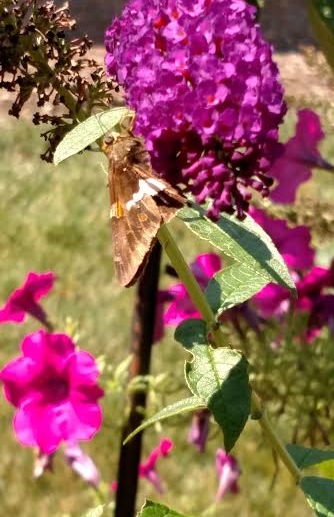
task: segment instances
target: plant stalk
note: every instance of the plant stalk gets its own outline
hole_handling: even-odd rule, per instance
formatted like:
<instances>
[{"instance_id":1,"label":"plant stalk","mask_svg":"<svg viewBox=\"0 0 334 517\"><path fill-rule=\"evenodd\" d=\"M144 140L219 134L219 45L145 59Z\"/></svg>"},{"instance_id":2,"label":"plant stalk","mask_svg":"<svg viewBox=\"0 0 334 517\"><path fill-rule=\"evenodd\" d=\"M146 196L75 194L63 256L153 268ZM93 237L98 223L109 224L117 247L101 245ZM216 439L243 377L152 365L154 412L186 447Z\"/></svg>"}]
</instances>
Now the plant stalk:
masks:
<instances>
[{"instance_id":1,"label":"plant stalk","mask_svg":"<svg viewBox=\"0 0 334 517\"><path fill-rule=\"evenodd\" d=\"M158 235L159 240L168 256L180 280L185 286L192 301L201 314L203 319L207 324L209 329L211 330L212 340L217 347L224 347L224 337L220 327L217 328L214 314L206 299L204 294L193 275L177 245L165 224L160 229ZM252 390L252 414L256 414L256 418L261 426L268 440L298 484L302 476L296 464L274 429L271 425L256 394Z\"/></svg>"},{"instance_id":2,"label":"plant stalk","mask_svg":"<svg viewBox=\"0 0 334 517\"><path fill-rule=\"evenodd\" d=\"M136 297L132 325L132 340L130 352L133 356L129 370L129 382L137 376L145 376L149 374L155 324L155 318L160 265L161 245L157 242L152 251L146 268L137 285ZM141 424L145 416L146 398L146 392L142 390L130 394L129 409L127 419L122 430L120 454L119 459L115 512L114 517L131 517L135 515L137 489L138 485L138 475L142 445L142 431L125 445L122 444L125 438Z\"/></svg>"}]
</instances>

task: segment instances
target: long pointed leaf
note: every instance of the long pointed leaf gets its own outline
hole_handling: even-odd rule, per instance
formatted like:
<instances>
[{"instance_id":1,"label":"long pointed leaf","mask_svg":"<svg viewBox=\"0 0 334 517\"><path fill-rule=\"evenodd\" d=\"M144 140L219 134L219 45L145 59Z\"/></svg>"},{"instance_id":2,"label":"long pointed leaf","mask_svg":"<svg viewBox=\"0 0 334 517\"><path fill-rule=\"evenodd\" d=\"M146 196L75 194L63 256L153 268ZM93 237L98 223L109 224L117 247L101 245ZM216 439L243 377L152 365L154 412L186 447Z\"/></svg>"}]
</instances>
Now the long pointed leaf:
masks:
<instances>
[{"instance_id":1,"label":"long pointed leaf","mask_svg":"<svg viewBox=\"0 0 334 517\"><path fill-rule=\"evenodd\" d=\"M146 420L129 435L127 437L124 442L124 445L133 438L139 432L143 430L151 425L164 419L184 413L192 411L205 407L205 405L203 401L197 397L191 397L174 403L164 408L150 418Z\"/></svg>"},{"instance_id":2,"label":"long pointed leaf","mask_svg":"<svg viewBox=\"0 0 334 517\"><path fill-rule=\"evenodd\" d=\"M56 165L67 158L84 150L86 147L100 138L109 131L120 123L123 119L134 116L134 112L124 107L119 107L90 116L84 121L80 123L67 133L59 144L54 154L54 162Z\"/></svg>"},{"instance_id":3,"label":"long pointed leaf","mask_svg":"<svg viewBox=\"0 0 334 517\"><path fill-rule=\"evenodd\" d=\"M310 506L318 517L334 517L334 481L324 478L312 476L302 477L300 485Z\"/></svg>"}]
</instances>

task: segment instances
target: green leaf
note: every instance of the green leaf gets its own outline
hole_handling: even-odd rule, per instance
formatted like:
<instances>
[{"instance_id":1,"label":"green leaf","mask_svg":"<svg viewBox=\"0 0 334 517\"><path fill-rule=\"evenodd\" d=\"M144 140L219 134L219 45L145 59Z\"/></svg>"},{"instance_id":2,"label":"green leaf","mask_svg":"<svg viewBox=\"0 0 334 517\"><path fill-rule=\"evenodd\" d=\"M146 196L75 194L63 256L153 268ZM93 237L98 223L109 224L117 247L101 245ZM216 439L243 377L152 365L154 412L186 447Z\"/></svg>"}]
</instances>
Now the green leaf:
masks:
<instances>
[{"instance_id":1,"label":"green leaf","mask_svg":"<svg viewBox=\"0 0 334 517\"><path fill-rule=\"evenodd\" d=\"M317 466L317 468L321 475L327 478L333 479L334 481L334 460L326 460L328 461L324 461Z\"/></svg>"},{"instance_id":2,"label":"green leaf","mask_svg":"<svg viewBox=\"0 0 334 517\"><path fill-rule=\"evenodd\" d=\"M153 424L167 418L188 412L194 411L201 408L206 407L203 401L197 397L189 397L189 398L178 401L164 408L150 418L146 420L129 435L127 437L122 444L125 444L129 441L139 432L143 430Z\"/></svg>"},{"instance_id":3,"label":"green leaf","mask_svg":"<svg viewBox=\"0 0 334 517\"><path fill-rule=\"evenodd\" d=\"M245 357L237 351L229 348L222 348L214 349L207 343L207 330L204 323L200 320L186 320L176 329L175 337L192 355L194 359L190 362L186 362L185 371L186 378L189 388L194 395L205 402L205 405L209 408L224 434L224 446L227 451L231 450L243 429L249 416L251 407L251 390L248 377L248 363Z\"/></svg>"},{"instance_id":4,"label":"green leaf","mask_svg":"<svg viewBox=\"0 0 334 517\"><path fill-rule=\"evenodd\" d=\"M189 318L181 323L176 329L174 335L174 339L182 344L183 347L190 351L193 347L195 343L196 344L208 343L207 335L208 331L206 323L202 319Z\"/></svg>"},{"instance_id":5,"label":"green leaf","mask_svg":"<svg viewBox=\"0 0 334 517\"><path fill-rule=\"evenodd\" d=\"M138 517L187 517L183 514L181 514L171 509L164 505L147 500L137 516Z\"/></svg>"},{"instance_id":6,"label":"green leaf","mask_svg":"<svg viewBox=\"0 0 334 517\"><path fill-rule=\"evenodd\" d=\"M208 284L205 293L208 301L212 309L219 316L220 313L228 309L246 301L262 289L268 283L268 279L259 272L250 267L245 264L235 263L214 275Z\"/></svg>"},{"instance_id":7,"label":"green leaf","mask_svg":"<svg viewBox=\"0 0 334 517\"><path fill-rule=\"evenodd\" d=\"M200 207L185 207L177 214L193 232L201 238L207 241L228 256L235 260L235 264L216 274L209 284L206 291L209 302L214 310L220 312L237 304L242 303L257 292L269 282L275 282L295 292L295 287L285 263L269 236L264 231L249 215L242 222L234 215L223 214L216 223L205 217L204 210Z\"/></svg>"},{"instance_id":8,"label":"green leaf","mask_svg":"<svg viewBox=\"0 0 334 517\"><path fill-rule=\"evenodd\" d=\"M334 517L334 481L324 478L312 476L308 476L301 479L300 485L310 506L318 517Z\"/></svg>"},{"instance_id":9,"label":"green leaf","mask_svg":"<svg viewBox=\"0 0 334 517\"><path fill-rule=\"evenodd\" d=\"M298 468L303 469L323 462L329 460L334 459L334 451L329 451L312 448L308 448L301 446L293 444L289 444L286 448L294 460L298 467Z\"/></svg>"},{"instance_id":10,"label":"green leaf","mask_svg":"<svg viewBox=\"0 0 334 517\"><path fill-rule=\"evenodd\" d=\"M309 17L314 34L325 56L328 63L334 72L334 19L333 4L332 0L327 1L312 0L308 0L308 7Z\"/></svg>"},{"instance_id":11,"label":"green leaf","mask_svg":"<svg viewBox=\"0 0 334 517\"><path fill-rule=\"evenodd\" d=\"M105 505L101 505L89 510L83 514L82 515L81 517L101 517L103 514Z\"/></svg>"},{"instance_id":12,"label":"green leaf","mask_svg":"<svg viewBox=\"0 0 334 517\"><path fill-rule=\"evenodd\" d=\"M93 115L82 122L81 122L65 135L63 139L59 144L54 154L54 161L55 165L59 164L63 160L82 151L89 145L97 140L117 125L124 119L129 117L133 117L134 112L124 107L118 107Z\"/></svg>"}]
</instances>

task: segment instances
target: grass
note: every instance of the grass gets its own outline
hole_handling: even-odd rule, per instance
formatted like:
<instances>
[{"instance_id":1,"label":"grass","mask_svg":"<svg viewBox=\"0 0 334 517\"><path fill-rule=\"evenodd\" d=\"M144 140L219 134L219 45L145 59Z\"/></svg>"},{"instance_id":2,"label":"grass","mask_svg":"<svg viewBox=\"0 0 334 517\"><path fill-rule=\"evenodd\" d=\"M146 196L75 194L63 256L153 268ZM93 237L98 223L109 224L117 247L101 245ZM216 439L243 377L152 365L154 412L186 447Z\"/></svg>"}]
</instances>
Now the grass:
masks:
<instances>
[{"instance_id":1,"label":"grass","mask_svg":"<svg viewBox=\"0 0 334 517\"><path fill-rule=\"evenodd\" d=\"M9 123L0 136L0 217L2 222L0 236L0 300L4 300L14 287L20 284L29 270L42 271L53 270L59 278L53 293L42 303L59 331L77 325L80 346L98 356L104 353L108 366L113 367L127 357L133 291L120 288L113 276L108 219L108 197L106 177L101 166L103 159L99 153L87 153L69 160L56 168L40 161L41 143L38 130L23 122ZM18 517L79 515L97 502L89 488L64 465L61 453L57 455L54 472L37 481L32 480L33 455L30 449L23 448L16 442L11 429L12 408L3 402L1 411L2 449L0 464L0 492L2 501L0 515L14 515ZM298 517L312 515L301 494L283 468L279 469L276 482L270 486L276 469L270 452L256 423L250 421L235 450L243 471L240 495L227 497L217 511L212 511L211 516L220 516L225 512L232 516ZM192 447L185 443L190 420L187 416L164 423L163 434L174 439L176 443L174 452L169 459L162 462L159 469L169 489L161 501L186 513L198 515L213 501L217 483L214 465L214 453L217 446L222 446L220 434L213 427L207 455L196 455ZM121 397L113 392L103 400L105 419L102 431L85 448L94 458L106 481L115 480L119 437ZM175 390L183 386L182 371L185 356L169 333L162 343L154 348L153 371L157 373L167 366L171 373L171 383L160 386ZM18 354L18 344L25 333L39 328L30 320L22 326L5 325L0 328L0 366ZM187 258L192 259L198 252L208 249L202 244L193 244L181 228L174 224L182 239ZM149 450L158 443L159 436L154 428L145 434L145 450ZM147 484L142 482L138 500L140 505L146 497L159 499ZM332 196L334 182L331 176L323 198ZM324 182L316 177L312 188L318 195ZM333 145L327 154L328 159L334 156ZM288 121L288 133L292 126Z\"/></svg>"}]
</instances>

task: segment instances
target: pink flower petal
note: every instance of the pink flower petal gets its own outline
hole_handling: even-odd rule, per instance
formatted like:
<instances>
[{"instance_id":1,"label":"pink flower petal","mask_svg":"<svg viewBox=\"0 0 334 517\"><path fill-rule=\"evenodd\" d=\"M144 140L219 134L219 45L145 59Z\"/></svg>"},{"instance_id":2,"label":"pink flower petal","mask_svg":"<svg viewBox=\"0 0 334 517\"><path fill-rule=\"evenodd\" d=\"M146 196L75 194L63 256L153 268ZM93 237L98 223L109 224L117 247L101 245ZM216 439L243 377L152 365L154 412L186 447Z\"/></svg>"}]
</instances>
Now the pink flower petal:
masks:
<instances>
[{"instance_id":1,"label":"pink flower petal","mask_svg":"<svg viewBox=\"0 0 334 517\"><path fill-rule=\"evenodd\" d=\"M51 272L43 273L41 274L33 272L30 272L24 284L23 289L24 290L28 289L32 294L35 301L37 301L44 296L48 294L51 289L53 288L54 282L56 279L55 273Z\"/></svg>"},{"instance_id":2,"label":"pink flower petal","mask_svg":"<svg viewBox=\"0 0 334 517\"><path fill-rule=\"evenodd\" d=\"M213 253L209 253L207 254L199 255L192 264L191 267L192 271L196 278L200 283L204 281L204 288L205 288L210 279L222 268L222 264L221 259L217 254Z\"/></svg>"},{"instance_id":3,"label":"pink flower petal","mask_svg":"<svg viewBox=\"0 0 334 517\"><path fill-rule=\"evenodd\" d=\"M277 248L282 255L287 265L293 269L306 269L312 266L314 261L315 252L311 245L311 234L309 228L305 226L299 226L292 228L289 227L286 220L273 218L266 214L264 210L252 207L249 212L255 221L269 234Z\"/></svg>"},{"instance_id":4,"label":"pink flower petal","mask_svg":"<svg viewBox=\"0 0 334 517\"><path fill-rule=\"evenodd\" d=\"M61 441L68 441L89 440L100 429L102 418L102 413L97 401L104 393L97 383L98 370L94 358L85 351L76 352L74 344L66 334L50 334L43 331L39 331L27 336L22 343L22 350L24 355L14 360L4 367L0 375L7 399L18 408L14 421L14 428L19 440L26 445L38 446L43 453L48 454L54 452Z\"/></svg>"},{"instance_id":5,"label":"pink flower petal","mask_svg":"<svg viewBox=\"0 0 334 517\"><path fill-rule=\"evenodd\" d=\"M18 409L14 417L14 427L15 433L19 441L24 445L38 447L42 453L49 454L55 451L61 442L61 436L60 431L56 425L55 427L52 415L52 408L42 408L38 406L29 405Z\"/></svg>"},{"instance_id":6,"label":"pink flower petal","mask_svg":"<svg viewBox=\"0 0 334 517\"><path fill-rule=\"evenodd\" d=\"M312 168L317 167L333 171L334 167L322 158L317 148L318 143L323 139L324 135L320 124L320 120L317 114L310 110L306 109L298 111L298 121L296 127L296 134L285 145L285 150L282 156L276 160L268 174L277 180L278 184L271 192L270 197L275 203L292 203L295 201L296 191L300 184L308 180L311 176L311 172Z\"/></svg>"},{"instance_id":7,"label":"pink flower petal","mask_svg":"<svg viewBox=\"0 0 334 517\"><path fill-rule=\"evenodd\" d=\"M24 398L26 397L27 393L30 389L31 384L35 377L36 373L36 369L34 364L31 360L24 357L20 357L8 363L0 372L0 378L3 383L4 392L7 400L17 407Z\"/></svg>"},{"instance_id":8,"label":"pink flower petal","mask_svg":"<svg viewBox=\"0 0 334 517\"><path fill-rule=\"evenodd\" d=\"M30 272L27 277L23 285L12 293L5 304L0 310L0 323L14 322L17 323L22 322L25 318L26 314L30 314L47 326L48 324L45 313L41 306L37 303L41 297L45 296L52 288L56 276L52 273L38 274L40 273Z\"/></svg>"},{"instance_id":9,"label":"pink flower petal","mask_svg":"<svg viewBox=\"0 0 334 517\"><path fill-rule=\"evenodd\" d=\"M100 480L100 475L98 470L95 464L89 455L85 454L79 445L75 443L66 445L64 453L66 460L70 465L73 470L87 482L94 487L98 487Z\"/></svg>"},{"instance_id":10,"label":"pink flower petal","mask_svg":"<svg viewBox=\"0 0 334 517\"><path fill-rule=\"evenodd\" d=\"M82 384L86 385L90 383L95 384L98 377L99 373L95 359L92 355L84 351L79 351L73 354L69 362L68 368L72 379L72 385L78 386Z\"/></svg>"}]
</instances>

